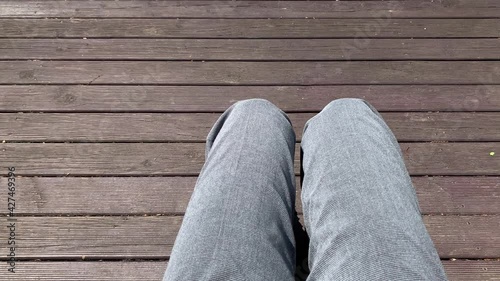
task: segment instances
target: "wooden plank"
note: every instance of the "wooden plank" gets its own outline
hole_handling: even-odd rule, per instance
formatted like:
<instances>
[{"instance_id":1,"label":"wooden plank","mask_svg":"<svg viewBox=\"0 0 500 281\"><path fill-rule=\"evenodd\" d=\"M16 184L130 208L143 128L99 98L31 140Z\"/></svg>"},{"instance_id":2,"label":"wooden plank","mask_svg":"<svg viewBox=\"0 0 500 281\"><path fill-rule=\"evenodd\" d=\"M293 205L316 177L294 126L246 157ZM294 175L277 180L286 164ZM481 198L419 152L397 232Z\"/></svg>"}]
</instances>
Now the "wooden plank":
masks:
<instances>
[{"instance_id":1,"label":"wooden plank","mask_svg":"<svg viewBox=\"0 0 500 281\"><path fill-rule=\"evenodd\" d=\"M180 215L184 214L197 178L193 177L20 177L15 181L19 187L15 196L18 203L15 214L22 215L143 215L154 215L158 214L169 215ZM486 214L500 214L500 177L413 177L412 180L418 195L420 207L423 214L469 215ZM297 184L296 207L298 212L302 213L300 180L297 176ZM0 177L0 186L7 186L7 178ZM7 193L0 193L0 200L7 201ZM7 208L0 209L0 214L7 215Z\"/></svg>"},{"instance_id":2,"label":"wooden plank","mask_svg":"<svg viewBox=\"0 0 500 281\"><path fill-rule=\"evenodd\" d=\"M438 140L445 141L498 141L497 136L493 137L491 132L500 130L500 116L496 116L491 113L488 114L484 113L406 113L402 114L396 113L382 113L383 117L399 141L434 141Z\"/></svg>"},{"instance_id":3,"label":"wooden plank","mask_svg":"<svg viewBox=\"0 0 500 281\"><path fill-rule=\"evenodd\" d=\"M401 149L405 158L406 165L411 174L416 175L494 175L497 173L491 168L495 165L496 169L500 168L500 158L491 156L491 152L499 151L500 143L491 143L478 143L474 144L470 143L401 143ZM455 159L451 160L452 156Z\"/></svg>"},{"instance_id":4,"label":"wooden plank","mask_svg":"<svg viewBox=\"0 0 500 281\"><path fill-rule=\"evenodd\" d=\"M48 142L59 141L86 142L113 141L118 142L129 141L200 142L204 142L211 128L220 115L212 113L175 113L171 114L159 113L17 113L0 113L0 140L10 141ZM385 120L393 131L399 141L500 141L500 113L381 113ZM315 113L290 113L289 116L294 127L299 142L302 137L302 132L306 121L313 117Z\"/></svg>"},{"instance_id":5,"label":"wooden plank","mask_svg":"<svg viewBox=\"0 0 500 281\"><path fill-rule=\"evenodd\" d=\"M192 18L196 17L205 18L302 18L306 17L327 18L394 18L398 17L409 18L456 18L497 17L500 13L500 4L494 0L481 0L451 1L445 2L417 0L417 1L340 1L335 2L319 1L21 1L2 1L0 8L0 17L42 17L105 18L109 17L154 18Z\"/></svg>"},{"instance_id":6,"label":"wooden plank","mask_svg":"<svg viewBox=\"0 0 500 281\"><path fill-rule=\"evenodd\" d=\"M201 169L204 161L204 143L1 143L1 147L4 167L14 166L18 175L23 176L61 176L65 175L78 176L124 175L136 176L145 175L169 176L184 175L197 175ZM406 162L407 167L411 175L500 175L500 158L496 156L489 156L491 152L500 151L500 142L472 143L400 143ZM299 149L296 148L295 163L296 171L299 166ZM7 175L6 167L0 175Z\"/></svg>"},{"instance_id":7,"label":"wooden plank","mask_svg":"<svg viewBox=\"0 0 500 281\"><path fill-rule=\"evenodd\" d=\"M51 112L114 112L118 111L135 112L222 112L236 101L251 98L263 98L269 100L287 112L317 112L334 99L351 97L366 99L380 111L500 111L500 85L458 85L408 85L400 86L372 85L298 86L164 86L38 86L0 86L0 112L36 111Z\"/></svg>"},{"instance_id":8,"label":"wooden plank","mask_svg":"<svg viewBox=\"0 0 500 281\"><path fill-rule=\"evenodd\" d=\"M500 61L358 61L336 62L240 62L136 61L76 61L72 62L60 61L0 61L0 84L88 84L195 85L302 85L363 84L500 84Z\"/></svg>"},{"instance_id":9,"label":"wooden plank","mask_svg":"<svg viewBox=\"0 0 500 281\"><path fill-rule=\"evenodd\" d=\"M16 226L16 243L20 246L16 248L16 258L21 259L33 259L37 258L54 259L75 259L79 260L100 259L120 259L124 258L145 259L168 258L183 218L179 216L142 216L96 217L17 217ZM6 260L7 248L2 246L0 259ZM1 227L0 233L7 238L7 227Z\"/></svg>"},{"instance_id":10,"label":"wooden plank","mask_svg":"<svg viewBox=\"0 0 500 281\"><path fill-rule=\"evenodd\" d=\"M17 217L18 238L19 246L16 250L16 256L20 259L107 259L129 258L148 259L168 258L182 220L181 216L144 216L102 217ZM500 256L500 220L498 216L425 216L424 221L434 243L441 258L488 258ZM2 247L0 251L0 258L5 261L8 248ZM0 235L6 238L8 229L3 226L0 230Z\"/></svg>"},{"instance_id":11,"label":"wooden plank","mask_svg":"<svg viewBox=\"0 0 500 281\"><path fill-rule=\"evenodd\" d=\"M496 214L500 213L500 177L412 177L412 181L417 193L418 198L421 211L425 214Z\"/></svg>"},{"instance_id":12,"label":"wooden plank","mask_svg":"<svg viewBox=\"0 0 500 281\"><path fill-rule=\"evenodd\" d=\"M292 60L442 60L473 60L496 59L500 58L500 39L374 39L365 45L359 45L353 44L352 39L139 39L0 39L0 59L38 59L53 60L57 59L80 60Z\"/></svg>"},{"instance_id":13,"label":"wooden plank","mask_svg":"<svg viewBox=\"0 0 500 281\"><path fill-rule=\"evenodd\" d=\"M466 281L475 280L480 281L482 280L487 281L487 280L491 281L498 280L498 276L500 276L500 266L498 260L465 260L457 260L455 261L442 261L448 278L451 281Z\"/></svg>"},{"instance_id":14,"label":"wooden plank","mask_svg":"<svg viewBox=\"0 0 500 281\"><path fill-rule=\"evenodd\" d=\"M183 215L197 179L196 177L20 177L15 180L18 187L14 198L18 203L15 210L18 215L125 215L155 215L159 214L176 215ZM7 187L7 177L0 177L0 186ZM0 198L7 202L7 192L1 192ZM4 215L8 213L6 208L1 208L0 214Z\"/></svg>"},{"instance_id":15,"label":"wooden plank","mask_svg":"<svg viewBox=\"0 0 500 281\"><path fill-rule=\"evenodd\" d=\"M35 38L46 37L69 38L180 38L354 38L353 43L367 44L360 42L368 37L379 38L432 38L436 37L477 38L500 38L500 19L392 19L384 23L379 19L0 19L0 37Z\"/></svg>"},{"instance_id":16,"label":"wooden plank","mask_svg":"<svg viewBox=\"0 0 500 281\"><path fill-rule=\"evenodd\" d=\"M5 274L0 275L0 281L25 281L29 280L72 281L154 281L162 280L168 262L164 261L95 261L88 262L84 261L72 262L64 261L16 261L16 273L12 274L7 274L8 264L4 262L0 262L0 268Z\"/></svg>"},{"instance_id":17,"label":"wooden plank","mask_svg":"<svg viewBox=\"0 0 500 281\"><path fill-rule=\"evenodd\" d=\"M442 216L428 216L423 218L427 228L435 245L441 258L496 258L500 256L499 248L496 247L500 241L499 231L500 225L500 218L496 216L454 216L450 217ZM463 245L462 249L455 249L456 245Z\"/></svg>"},{"instance_id":18,"label":"wooden plank","mask_svg":"<svg viewBox=\"0 0 500 281\"><path fill-rule=\"evenodd\" d=\"M43 261L20 261L16 263L17 267L16 274L5 274L0 276L0 281L50 280L58 280L113 281L133 281L137 280L148 281L157 281L161 279L168 264L166 261L122 261L118 262L102 261L79 262L57 261L51 261L47 262ZM498 261L474 260L458 260L454 261L442 260L447 276L450 281L489 281L498 280L497 278L500 274L500 264ZM0 270L6 272L8 267L6 263L0 263Z\"/></svg>"}]
</instances>

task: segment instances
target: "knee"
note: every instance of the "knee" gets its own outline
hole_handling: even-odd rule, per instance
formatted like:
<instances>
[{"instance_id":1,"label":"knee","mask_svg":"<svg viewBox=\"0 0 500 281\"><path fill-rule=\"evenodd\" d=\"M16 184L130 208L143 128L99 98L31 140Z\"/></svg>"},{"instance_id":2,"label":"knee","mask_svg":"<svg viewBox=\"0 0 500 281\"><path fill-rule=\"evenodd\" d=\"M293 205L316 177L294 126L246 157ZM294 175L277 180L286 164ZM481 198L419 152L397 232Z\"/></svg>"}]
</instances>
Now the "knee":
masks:
<instances>
[{"instance_id":1,"label":"knee","mask_svg":"<svg viewBox=\"0 0 500 281\"><path fill-rule=\"evenodd\" d=\"M243 117L247 116L247 117L268 119L278 117L283 117L287 118L285 113L271 102L267 100L258 98L243 100L236 102L233 106L232 113L236 113L238 115Z\"/></svg>"},{"instance_id":2,"label":"knee","mask_svg":"<svg viewBox=\"0 0 500 281\"><path fill-rule=\"evenodd\" d=\"M331 102L317 115L311 119L306 124L305 129L311 126L318 126L313 124L319 124L321 128L334 128L346 126L354 127L363 124L368 120L380 119L381 117L374 107L364 100L356 98L341 98L343 99L338 99Z\"/></svg>"},{"instance_id":3,"label":"knee","mask_svg":"<svg viewBox=\"0 0 500 281\"><path fill-rule=\"evenodd\" d=\"M381 117L377 110L370 104L366 101L362 99L356 98L341 98L343 99L338 99L331 102L322 110L323 114L328 116L331 115L340 118L344 117L347 118L359 116L370 117L378 118Z\"/></svg>"},{"instance_id":4,"label":"knee","mask_svg":"<svg viewBox=\"0 0 500 281\"><path fill-rule=\"evenodd\" d=\"M287 132L287 134L293 134L293 129L292 124L288 116L280 109L275 105L269 101L264 99L259 99L249 99L236 102L233 106L230 113L232 120L245 120L246 125L250 124L251 125L247 128L252 130L254 129L258 132L268 131L272 132L276 132L280 131Z\"/></svg>"},{"instance_id":5,"label":"knee","mask_svg":"<svg viewBox=\"0 0 500 281\"><path fill-rule=\"evenodd\" d=\"M353 113L357 113L362 112L367 110L374 111L374 108L366 101L362 99L356 98L342 98L340 99L334 100L327 105L324 109L324 111L333 110L341 110L347 112Z\"/></svg>"}]
</instances>

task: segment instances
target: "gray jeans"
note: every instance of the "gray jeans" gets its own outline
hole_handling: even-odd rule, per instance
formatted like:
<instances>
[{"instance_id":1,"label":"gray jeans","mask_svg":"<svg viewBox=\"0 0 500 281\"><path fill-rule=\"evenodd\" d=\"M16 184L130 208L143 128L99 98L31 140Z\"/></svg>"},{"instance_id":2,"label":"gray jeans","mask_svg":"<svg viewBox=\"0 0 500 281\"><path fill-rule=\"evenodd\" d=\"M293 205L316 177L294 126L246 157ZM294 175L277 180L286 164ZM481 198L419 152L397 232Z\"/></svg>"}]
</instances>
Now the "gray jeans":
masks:
<instances>
[{"instance_id":1,"label":"gray jeans","mask_svg":"<svg viewBox=\"0 0 500 281\"><path fill-rule=\"evenodd\" d=\"M340 99L332 102L306 123L301 144L302 199L305 227L310 237L308 257L310 272L307 280L447 280L438 255L423 223L414 189L396 139L377 111L365 101L358 99ZM235 103L219 118L207 137L206 160L199 177L173 248L170 260L163 281L230 280L294 280L296 261L296 240L294 234L295 186L294 158L296 137L290 122L285 113L268 101L260 99L252 99Z\"/></svg>"}]
</instances>

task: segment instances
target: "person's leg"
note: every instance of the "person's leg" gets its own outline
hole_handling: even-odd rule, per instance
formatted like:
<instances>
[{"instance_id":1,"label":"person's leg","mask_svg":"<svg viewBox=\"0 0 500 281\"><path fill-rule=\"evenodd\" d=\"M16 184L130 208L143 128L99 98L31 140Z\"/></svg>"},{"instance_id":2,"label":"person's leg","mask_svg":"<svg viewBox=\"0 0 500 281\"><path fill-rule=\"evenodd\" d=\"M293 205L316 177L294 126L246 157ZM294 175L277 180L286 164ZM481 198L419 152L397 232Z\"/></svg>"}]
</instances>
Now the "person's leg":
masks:
<instances>
[{"instance_id":1,"label":"person's leg","mask_svg":"<svg viewBox=\"0 0 500 281\"><path fill-rule=\"evenodd\" d=\"M305 225L310 237L309 266L311 271L308 280L312 281L325 280L385 280L447 280L437 253L423 223L414 188L405 166L400 148L393 134L376 110L365 101L358 99L340 99L330 103L321 112L306 123L301 146L302 150L303 174L302 199Z\"/></svg>"},{"instance_id":2,"label":"person's leg","mask_svg":"<svg viewBox=\"0 0 500 281\"><path fill-rule=\"evenodd\" d=\"M292 227L295 199L295 181L293 165L295 146L295 135L288 117L279 109L268 101L260 99L252 99L238 102L232 106L221 116L212 129L207 139L206 162L200 174L175 243L163 281L225 280L274 280L281 281L292 280L295 267L295 242Z\"/></svg>"}]
</instances>

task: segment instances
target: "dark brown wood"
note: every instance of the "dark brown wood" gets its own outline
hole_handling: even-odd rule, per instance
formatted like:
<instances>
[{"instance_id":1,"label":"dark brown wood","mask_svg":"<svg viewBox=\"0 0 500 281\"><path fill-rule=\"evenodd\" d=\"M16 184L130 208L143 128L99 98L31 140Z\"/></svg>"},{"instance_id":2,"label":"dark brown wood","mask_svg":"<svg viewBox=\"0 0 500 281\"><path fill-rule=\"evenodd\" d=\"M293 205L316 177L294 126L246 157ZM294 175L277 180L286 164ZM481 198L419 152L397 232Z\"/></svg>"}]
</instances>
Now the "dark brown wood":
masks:
<instances>
[{"instance_id":1,"label":"dark brown wood","mask_svg":"<svg viewBox=\"0 0 500 281\"><path fill-rule=\"evenodd\" d=\"M498 173L493 170L500 168L500 157L491 156L491 153L497 151L500 147L500 143L478 143L474 144L460 143L402 143L401 145L407 168L412 175L495 175Z\"/></svg>"},{"instance_id":2,"label":"dark brown wood","mask_svg":"<svg viewBox=\"0 0 500 281\"><path fill-rule=\"evenodd\" d=\"M5 273L0 276L0 281L24 281L31 280L72 281L135 281L139 280L144 281L157 281L162 280L168 262L164 261L73 261L18 261L16 264L16 274L7 274L8 266L6 262L0 262L0 270ZM481 278L477 281L483 281Z\"/></svg>"},{"instance_id":3,"label":"dark brown wood","mask_svg":"<svg viewBox=\"0 0 500 281\"><path fill-rule=\"evenodd\" d=\"M15 166L18 175L118 175L198 175L204 160L204 144L200 143L193 144L179 143L108 143L104 144L86 143L73 144L69 143L19 143L15 144L3 143L0 147L3 153L3 162L10 166ZM1 172L3 176L7 174L6 170Z\"/></svg>"},{"instance_id":4,"label":"dark brown wood","mask_svg":"<svg viewBox=\"0 0 500 281\"><path fill-rule=\"evenodd\" d=\"M107 280L110 281L133 281L137 280L150 281L157 281L161 279L168 264L166 261L113 262L105 261L97 262L93 261L87 262L56 262L58 261L42 262L21 261L16 263L19 267L17 273L10 275L5 274L0 276L0 281L22 281L34 279L43 276L52 280L74 280L97 281ZM450 281L490 281L497 280L497 277L500 273L500 266L498 261L492 261L460 260L452 261L442 260L447 276ZM0 268L6 271L8 267L5 263L1 263Z\"/></svg>"},{"instance_id":5,"label":"dark brown wood","mask_svg":"<svg viewBox=\"0 0 500 281\"><path fill-rule=\"evenodd\" d=\"M359 61L337 62L197 62L175 61L162 62L158 61L77 61L73 62L61 61L0 61L0 84L124 84L199 85L317 85L340 84L500 84L500 61Z\"/></svg>"},{"instance_id":6,"label":"dark brown wood","mask_svg":"<svg viewBox=\"0 0 500 281\"><path fill-rule=\"evenodd\" d=\"M500 228L500 217L496 216L452 216L448 217L444 216L428 216L423 219L441 258L497 258L500 254L499 249L494 245L499 245L500 241L500 236L498 235ZM454 249L457 245L464 245L460 250Z\"/></svg>"},{"instance_id":7,"label":"dark brown wood","mask_svg":"<svg viewBox=\"0 0 500 281\"><path fill-rule=\"evenodd\" d=\"M3 162L7 166L15 166L19 176L30 176L43 175L47 176L62 175L81 176L90 175L94 176L107 175L167 175L171 176L180 175L197 175L201 169L204 159L204 143L2 143L0 147L2 152ZM484 143L401 143L401 147L410 175L500 175L500 159L497 155L491 157L490 153L500 151L500 142L488 142ZM297 171L299 166L298 147L296 147L295 166ZM0 171L1 175L7 175L7 169Z\"/></svg>"},{"instance_id":8,"label":"dark brown wood","mask_svg":"<svg viewBox=\"0 0 500 281\"><path fill-rule=\"evenodd\" d=\"M16 251L16 256L20 259L34 259L38 258L49 259L95 259L126 258L149 259L168 258L183 217L155 216L97 217L18 217L16 223L19 228L19 242L20 246ZM424 221L441 258L490 258L500 256L500 220L498 216L425 216ZM7 248L3 246L0 250L0 259L5 260ZM1 227L0 233L4 238L7 234L7 227Z\"/></svg>"},{"instance_id":9,"label":"dark brown wood","mask_svg":"<svg viewBox=\"0 0 500 281\"><path fill-rule=\"evenodd\" d=\"M492 133L500 130L500 115L496 116L491 113L429 113L382 113L383 117L399 141L490 141L496 141L500 140L500 131L498 137L492 137Z\"/></svg>"},{"instance_id":10,"label":"dark brown wood","mask_svg":"<svg viewBox=\"0 0 500 281\"><path fill-rule=\"evenodd\" d=\"M264 1L1 1L0 6L0 17L77 17L81 18L90 17L128 17L139 18L143 17L164 18L200 17L207 18L298 18L311 17L322 18L393 18L397 17L420 18L439 18L496 17L500 14L500 4L493 0L482 0L450 1L446 2L417 0L417 1Z\"/></svg>"},{"instance_id":11,"label":"dark brown wood","mask_svg":"<svg viewBox=\"0 0 500 281\"><path fill-rule=\"evenodd\" d=\"M45 86L0 86L0 112L32 111L55 112L73 112L77 111L94 112L112 112L116 111L137 112L222 112L236 101L251 98L263 98L269 100L287 112L319 111L331 101L335 99L348 97L365 99L380 111L500 111L500 85L459 86L417 85L392 86L374 85L365 86L359 85L311 86L187 86Z\"/></svg>"},{"instance_id":12,"label":"dark brown wood","mask_svg":"<svg viewBox=\"0 0 500 281\"><path fill-rule=\"evenodd\" d=\"M17 242L20 246L16 249L16 258L21 259L34 259L38 258L53 259L73 259L77 260L102 259L122 259L126 258L145 259L168 258L183 218L179 216L143 216L99 217L18 217L16 223L18 237ZM0 259L6 260L7 248L2 246ZM7 227L1 227L0 232L3 236L7 235Z\"/></svg>"},{"instance_id":13,"label":"dark brown wood","mask_svg":"<svg viewBox=\"0 0 500 281\"><path fill-rule=\"evenodd\" d=\"M180 215L184 213L196 182L196 177L21 177L16 180L20 187L16 194L16 199L19 203L15 213L21 215L142 215L171 214ZM500 177L412 177L419 200L420 207L423 214L471 215L480 214L500 214L499 196L500 192ZM296 208L300 214L302 210L300 197L299 178L297 184ZM7 178L0 178L0 186L7 186ZM7 193L0 193L0 201L7 201ZM0 209L0 214L7 215L7 209Z\"/></svg>"},{"instance_id":14,"label":"dark brown wood","mask_svg":"<svg viewBox=\"0 0 500 281\"><path fill-rule=\"evenodd\" d=\"M0 117L0 140L11 141L49 142L54 141L70 141L74 142L91 141L114 141L118 142L127 141L151 141L204 142L208 133L220 114L196 113L175 113L171 114L159 113L71 113L2 113ZM500 141L500 113L381 113L399 141ZM298 140L300 141L305 122L316 114L310 113L289 113Z\"/></svg>"},{"instance_id":15,"label":"dark brown wood","mask_svg":"<svg viewBox=\"0 0 500 281\"><path fill-rule=\"evenodd\" d=\"M457 260L455 261L442 261L448 278L451 281L466 281L475 280L479 281L481 280L488 281L486 280L492 281L496 280L500 274L500 264L498 260Z\"/></svg>"},{"instance_id":16,"label":"dark brown wood","mask_svg":"<svg viewBox=\"0 0 500 281\"><path fill-rule=\"evenodd\" d=\"M500 4L497 0L415 1L95 1L61 1L7 0L0 3L0 75L0 163L17 168L18 259L18 274L0 274L0 280L160 280L204 158L204 137L219 114L238 100L257 97L268 99L290 114L299 141L304 123L333 99L345 97L364 98L380 111L398 139L416 190L425 223L442 259L450 280L496 280L500 274L499 260L454 260L500 258L500 159L496 156L500 150L500 28ZM6 186L6 169L0 171L0 186ZM0 247L0 260L5 260L7 247ZM300 189L297 190L297 210L301 213ZM0 226L0 237L7 237L7 228ZM297 144L294 167L299 166ZM6 193L0 192L0 201L6 201ZM0 209L0 216L6 216L6 209Z\"/></svg>"},{"instance_id":17,"label":"dark brown wood","mask_svg":"<svg viewBox=\"0 0 500 281\"><path fill-rule=\"evenodd\" d=\"M500 214L500 177L413 177L412 180L418 196L420 208L423 213L428 214Z\"/></svg>"},{"instance_id":18,"label":"dark brown wood","mask_svg":"<svg viewBox=\"0 0 500 281\"><path fill-rule=\"evenodd\" d=\"M72 38L151 38L353 38L352 45L363 46L367 43L366 37L401 38L457 37L466 38L471 37L496 38L500 37L500 19L393 19L388 20L374 19L0 19L0 37L36 38L43 37Z\"/></svg>"},{"instance_id":19,"label":"dark brown wood","mask_svg":"<svg viewBox=\"0 0 500 281\"><path fill-rule=\"evenodd\" d=\"M24 59L115 60L125 59L130 60L277 60L426 60L463 60L496 59L500 58L500 40L493 39L373 39L364 46L353 44L352 39L195 39L45 39L0 39L0 59Z\"/></svg>"},{"instance_id":20,"label":"dark brown wood","mask_svg":"<svg viewBox=\"0 0 500 281\"><path fill-rule=\"evenodd\" d=\"M19 187L15 194L18 204L15 214L22 215L144 215L168 214L183 215L196 182L197 177L20 177L15 180ZM7 177L0 177L0 186L7 187ZM7 201L7 192L1 192L0 199ZM1 208L0 214L4 215L8 213L6 208Z\"/></svg>"},{"instance_id":21,"label":"dark brown wood","mask_svg":"<svg viewBox=\"0 0 500 281\"><path fill-rule=\"evenodd\" d=\"M7 274L0 275L0 281L16 281L35 280L41 276L51 280L74 280L97 281L107 280L108 281L134 281L138 280L147 281L157 281L162 279L165 270L168 264L166 261L128 261L123 262L97 261L82 261L78 262L56 261L47 262L19 261L17 263L18 269L16 274L7 275ZM447 276L450 281L495 281L500 274L500 261L455 260L457 261L442 260ZM8 267L6 263L0 263L0 269L6 272Z\"/></svg>"}]
</instances>

